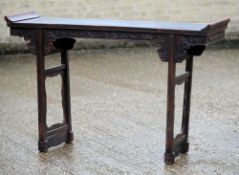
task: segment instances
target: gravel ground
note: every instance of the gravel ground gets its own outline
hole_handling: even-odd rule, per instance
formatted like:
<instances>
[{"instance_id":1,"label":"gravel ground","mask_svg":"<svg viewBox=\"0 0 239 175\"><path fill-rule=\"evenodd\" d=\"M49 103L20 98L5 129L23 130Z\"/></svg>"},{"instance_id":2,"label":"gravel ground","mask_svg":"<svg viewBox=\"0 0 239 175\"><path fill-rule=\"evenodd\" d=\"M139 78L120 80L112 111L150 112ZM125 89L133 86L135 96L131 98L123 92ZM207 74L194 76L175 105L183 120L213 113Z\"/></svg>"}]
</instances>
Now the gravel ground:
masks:
<instances>
[{"instance_id":1,"label":"gravel ground","mask_svg":"<svg viewBox=\"0 0 239 175\"><path fill-rule=\"evenodd\" d=\"M0 56L0 175L7 175L17 174L22 175L42 174L47 175L57 175L62 174L66 175L129 174L149 175L153 174L164 175L239 175L239 92L239 49L217 50L208 50L199 58L195 58L192 94L192 101L189 139L190 149L188 155L181 155L173 166L166 166L163 161L165 138L166 90L167 64L161 62L153 48L137 48L131 49L95 50L88 51L70 52L72 113L75 140L73 144L59 146L52 148L46 153L39 153L37 149L38 134L37 129L37 107L35 57L28 54ZM47 78L48 109L47 114L47 122L49 126L54 123L62 121L62 115L60 91L60 77ZM175 133L179 133L181 121L183 93L183 86L176 86L176 110ZM58 54L47 58L47 66L59 64ZM177 72L183 72L185 64L177 64Z\"/></svg>"}]
</instances>

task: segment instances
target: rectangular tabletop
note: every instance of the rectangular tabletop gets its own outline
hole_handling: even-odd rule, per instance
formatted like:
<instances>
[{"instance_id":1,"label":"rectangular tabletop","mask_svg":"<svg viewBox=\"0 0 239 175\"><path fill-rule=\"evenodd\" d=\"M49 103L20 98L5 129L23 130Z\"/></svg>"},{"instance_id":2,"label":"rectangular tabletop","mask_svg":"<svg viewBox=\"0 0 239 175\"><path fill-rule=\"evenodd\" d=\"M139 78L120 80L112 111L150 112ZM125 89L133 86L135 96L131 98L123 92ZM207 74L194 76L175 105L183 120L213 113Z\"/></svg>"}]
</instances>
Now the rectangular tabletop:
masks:
<instances>
[{"instance_id":1,"label":"rectangular tabletop","mask_svg":"<svg viewBox=\"0 0 239 175\"><path fill-rule=\"evenodd\" d=\"M199 32L206 32L212 27L216 25L222 24L222 22L229 22L229 19L214 23L210 24L204 23L189 23L167 22L141 21L136 21L114 20L90 19L75 19L65 18L43 17L40 16L34 12L26 13L25 14L9 16L5 17L6 20L11 27L43 28L47 28L52 29L50 28L70 29L93 30L119 31L131 31L146 32L144 31L156 33L165 32L194 32L192 33Z\"/></svg>"}]
</instances>

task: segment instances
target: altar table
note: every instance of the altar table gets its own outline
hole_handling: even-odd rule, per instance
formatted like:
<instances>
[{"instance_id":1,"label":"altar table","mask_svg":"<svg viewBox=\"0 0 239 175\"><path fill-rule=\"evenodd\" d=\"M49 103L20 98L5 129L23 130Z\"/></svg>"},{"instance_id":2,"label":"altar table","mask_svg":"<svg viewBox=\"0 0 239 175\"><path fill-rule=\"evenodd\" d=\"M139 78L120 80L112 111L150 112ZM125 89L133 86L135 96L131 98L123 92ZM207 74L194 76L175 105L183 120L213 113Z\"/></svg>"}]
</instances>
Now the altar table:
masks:
<instances>
[{"instance_id":1,"label":"altar table","mask_svg":"<svg viewBox=\"0 0 239 175\"><path fill-rule=\"evenodd\" d=\"M164 159L166 164L173 164L177 156L182 153L187 153L189 149L188 134L189 128L190 100L193 66L193 56L200 56L206 48L206 45L217 41L224 38L225 32L230 19L226 19L211 23L188 23L166 22L140 21L107 20L99 19L74 19L64 18L42 17L34 12L27 13L9 16L5 16L5 20L10 28L10 34L22 37L29 42L28 47L37 59L37 81L38 103L38 121L39 137L38 148L40 152L47 152L48 148L65 142L69 143L73 141L73 137L71 115L70 86L69 71L68 50L73 48L75 42L75 38L87 38L136 40L149 41L153 46L157 47L158 54L161 60L168 63L167 105L166 132L166 141ZM45 81L47 77L53 77L61 74L62 80L62 103L64 118L63 123L57 123L51 126L47 126L46 118L47 108L47 103ZM174 135L175 86L184 83L184 96L181 133ZM45 56L58 52L61 52L61 65L47 69L45 67ZM186 61L185 73L176 76L176 64Z\"/></svg>"}]
</instances>

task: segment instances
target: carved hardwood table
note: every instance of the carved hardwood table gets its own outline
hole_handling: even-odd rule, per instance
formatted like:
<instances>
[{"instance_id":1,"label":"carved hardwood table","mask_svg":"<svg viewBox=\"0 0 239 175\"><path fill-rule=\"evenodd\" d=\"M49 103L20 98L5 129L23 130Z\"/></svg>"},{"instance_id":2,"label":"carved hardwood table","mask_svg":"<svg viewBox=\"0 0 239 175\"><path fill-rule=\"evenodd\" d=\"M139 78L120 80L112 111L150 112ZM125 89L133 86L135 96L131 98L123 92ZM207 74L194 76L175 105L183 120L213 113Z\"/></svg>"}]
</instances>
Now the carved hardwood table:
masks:
<instances>
[{"instance_id":1,"label":"carved hardwood table","mask_svg":"<svg viewBox=\"0 0 239 175\"><path fill-rule=\"evenodd\" d=\"M207 44L217 41L224 38L225 32L230 19L222 20L211 24L203 23L181 23L159 22L135 21L106 20L84 19L72 19L60 18L42 17L34 12L10 16L5 16L5 20L10 28L11 35L16 35L24 38L25 40L29 40L28 46L31 51L37 57L37 77L38 107L39 137L38 148L40 152L46 152L49 147L57 145L63 142L69 143L73 141L73 135L71 121L70 86L69 73L68 50L72 48L75 42L74 38L92 38L111 39L142 40L146 40L159 49L157 51L162 61L168 62L167 112L166 127L166 140L165 161L168 165L174 163L176 157L181 153L187 153L189 148L188 138L190 107L190 99L192 79L193 63L193 56L200 56L203 52ZM64 119L62 123L58 123L48 127L46 121L47 100L46 95L45 82L46 78L55 76L60 74L62 78L62 103L64 115ZM184 83L184 98L181 132L174 137L174 114L175 92L175 86ZM45 69L45 56L51 54L61 52L61 65L52 68ZM186 70L184 74L176 76L176 63L180 63L186 60Z\"/></svg>"}]
</instances>

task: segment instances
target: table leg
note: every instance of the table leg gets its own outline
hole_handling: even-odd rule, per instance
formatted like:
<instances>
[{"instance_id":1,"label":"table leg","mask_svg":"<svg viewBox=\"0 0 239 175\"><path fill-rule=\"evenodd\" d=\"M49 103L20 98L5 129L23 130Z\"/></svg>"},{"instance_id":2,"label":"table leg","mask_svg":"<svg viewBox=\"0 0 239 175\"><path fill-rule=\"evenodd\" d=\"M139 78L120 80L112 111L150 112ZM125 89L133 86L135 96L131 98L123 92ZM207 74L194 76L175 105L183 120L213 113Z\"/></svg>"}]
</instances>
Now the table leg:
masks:
<instances>
[{"instance_id":1,"label":"table leg","mask_svg":"<svg viewBox=\"0 0 239 175\"><path fill-rule=\"evenodd\" d=\"M69 71L69 67L68 50L72 48L75 41L74 39L60 39L55 42L55 46L61 50L61 65L46 69L45 70L44 55L44 38L43 31L40 30L38 37L37 52L37 73L38 99L39 133L39 142L38 146L40 152L46 152L49 147L55 146L60 144L64 142L69 143L73 141L73 135L71 121L71 114L70 93L70 86ZM62 79L62 103L64 120L63 123L56 123L48 127L46 122L47 98L45 86L45 79L48 77L52 77L61 75Z\"/></svg>"},{"instance_id":2,"label":"table leg","mask_svg":"<svg viewBox=\"0 0 239 175\"><path fill-rule=\"evenodd\" d=\"M168 82L167 89L168 87L167 98L167 110L166 129L166 143L165 160L166 164L170 164L174 163L173 143L174 141L174 118L175 98L175 78L176 64L174 59L175 57L175 40L173 35L171 35L169 40L170 44L170 52L168 66Z\"/></svg>"},{"instance_id":3,"label":"table leg","mask_svg":"<svg viewBox=\"0 0 239 175\"><path fill-rule=\"evenodd\" d=\"M174 41L171 37L170 42L170 55L168 65L168 84L167 107L167 115L166 136L166 140L165 163L168 164L173 164L177 156L182 153L187 153L189 148L188 137L189 124L190 106L191 90L192 82L193 60L193 54L189 54L186 60L186 73L182 74L178 76L175 76L176 66L174 59L175 52L174 49ZM185 82L184 89L184 102L183 107L182 128L182 132L176 135L174 139L174 117L175 95L175 85L180 85ZM189 52L196 53L200 53L206 48L203 46L196 46L190 49Z\"/></svg>"},{"instance_id":4,"label":"table leg","mask_svg":"<svg viewBox=\"0 0 239 175\"><path fill-rule=\"evenodd\" d=\"M38 120L39 138L38 147L39 151L44 152L48 151L47 150L47 137L46 132L47 128L46 121L46 107L47 109L46 102L46 98L45 79L44 73L45 67L44 49L43 32L42 30L39 30L37 38L37 46L36 51L37 51L36 55L37 59L37 85L38 105Z\"/></svg>"},{"instance_id":5,"label":"table leg","mask_svg":"<svg viewBox=\"0 0 239 175\"><path fill-rule=\"evenodd\" d=\"M184 147L182 150L182 153L184 153L188 152L189 146L188 140L189 122L190 110L191 92L192 81L193 65L193 57L191 54L186 61L186 72L189 72L189 76L186 82L185 81L184 90L184 96L183 111L182 128L182 135L183 133L186 137Z\"/></svg>"},{"instance_id":6,"label":"table leg","mask_svg":"<svg viewBox=\"0 0 239 175\"><path fill-rule=\"evenodd\" d=\"M62 104L64 116L64 124L65 122L68 126L67 138L66 142L69 143L73 141L72 123L71 122L71 108L70 91L70 85L69 68L69 61L68 52L66 49L62 49L61 52L61 64L65 65L65 67L64 71L62 75Z\"/></svg>"}]
</instances>

